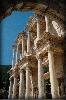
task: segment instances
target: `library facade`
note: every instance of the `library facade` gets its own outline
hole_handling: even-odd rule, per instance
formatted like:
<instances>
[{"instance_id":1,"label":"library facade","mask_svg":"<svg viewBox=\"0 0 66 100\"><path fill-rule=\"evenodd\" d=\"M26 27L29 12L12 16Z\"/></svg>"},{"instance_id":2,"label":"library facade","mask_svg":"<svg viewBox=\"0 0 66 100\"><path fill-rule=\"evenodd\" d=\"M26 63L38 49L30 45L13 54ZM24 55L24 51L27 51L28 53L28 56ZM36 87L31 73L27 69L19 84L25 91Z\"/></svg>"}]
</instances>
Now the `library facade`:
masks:
<instances>
[{"instance_id":1,"label":"library facade","mask_svg":"<svg viewBox=\"0 0 66 100\"><path fill-rule=\"evenodd\" d=\"M56 14L52 12L54 11L49 10L51 11L48 11L44 14L42 11L40 14L40 11L34 14L34 15L29 18L28 25L26 25L26 31L24 31L18 34L17 38L15 42L12 47L13 47L13 54L12 63L12 67L9 71L10 75L9 81L10 79L9 93L8 98L19 99L35 98L39 99L44 98L62 98L64 95L64 82L63 84L64 76L64 72L63 68L64 60L64 52L63 48L64 32L63 23L58 16L54 15Z\"/></svg>"}]
</instances>

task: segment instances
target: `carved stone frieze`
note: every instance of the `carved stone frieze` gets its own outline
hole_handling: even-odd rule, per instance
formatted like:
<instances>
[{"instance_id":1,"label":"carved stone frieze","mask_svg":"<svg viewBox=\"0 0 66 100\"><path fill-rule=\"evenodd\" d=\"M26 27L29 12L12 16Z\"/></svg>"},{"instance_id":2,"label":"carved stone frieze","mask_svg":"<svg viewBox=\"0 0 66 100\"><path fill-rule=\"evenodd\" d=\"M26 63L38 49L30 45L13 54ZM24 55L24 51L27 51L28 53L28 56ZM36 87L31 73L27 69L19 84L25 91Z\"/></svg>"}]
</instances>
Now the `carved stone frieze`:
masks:
<instances>
[{"instance_id":1,"label":"carved stone frieze","mask_svg":"<svg viewBox=\"0 0 66 100\"><path fill-rule=\"evenodd\" d=\"M14 78L15 82L15 84L20 81L21 87L22 85L22 78L24 78L24 83L24 88L26 92L24 95L26 95L27 98L34 95L38 95L38 97L44 97L44 93L45 89L44 84L44 80L50 79L51 87L52 98L53 96L54 98L58 96L58 88L56 88L56 84L58 86L57 82L57 78L65 77L63 75L63 52L64 54L63 47L63 43L64 35L59 36L58 34L52 32L48 32L47 33L46 28L51 25L50 22L47 26L46 23L45 16L44 14L48 15L50 20L50 15L51 17L53 13L53 19L60 21L62 19L58 20L58 16L54 15L54 11L50 12L51 11L43 6L43 4L40 8L40 5L34 9L36 13L36 15L31 17L29 20L28 24L26 28L26 32L19 33L16 40L15 45L15 51L17 51L17 45L18 47L18 51L16 57L17 59L14 66L10 71L10 76ZM16 6L16 10L17 8L19 9L23 6L19 4L17 5ZM20 91L20 97L23 91L21 90L24 89L20 87L19 89ZM37 93L32 89L35 89L36 87L38 94L34 94ZM56 32L59 28L60 26L56 28L58 29L53 32ZM22 72L24 72L24 77L23 76ZM52 21L53 20L49 21L52 22ZM61 27L60 30L62 30ZM44 68L46 67L47 69ZM54 22L53 24L55 24ZM48 23L48 20L47 21ZM17 91L18 93L18 90Z\"/></svg>"},{"instance_id":2,"label":"carved stone frieze","mask_svg":"<svg viewBox=\"0 0 66 100\"><path fill-rule=\"evenodd\" d=\"M63 37L59 37L53 34L47 33L46 32L42 35L44 36L42 37L38 40L37 41L36 46L36 50L40 50L46 46L46 45L50 44L51 48L57 48L61 49L62 48L63 50Z\"/></svg>"}]
</instances>

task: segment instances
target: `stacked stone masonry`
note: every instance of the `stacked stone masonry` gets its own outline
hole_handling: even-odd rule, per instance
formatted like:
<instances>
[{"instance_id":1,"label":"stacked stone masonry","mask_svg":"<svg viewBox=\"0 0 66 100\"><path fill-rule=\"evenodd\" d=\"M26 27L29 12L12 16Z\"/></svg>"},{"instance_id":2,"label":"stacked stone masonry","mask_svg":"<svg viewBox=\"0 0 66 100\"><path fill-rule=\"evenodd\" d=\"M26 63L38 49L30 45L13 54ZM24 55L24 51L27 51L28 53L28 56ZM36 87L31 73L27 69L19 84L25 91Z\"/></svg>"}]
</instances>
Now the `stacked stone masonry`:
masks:
<instances>
[{"instance_id":1,"label":"stacked stone masonry","mask_svg":"<svg viewBox=\"0 0 66 100\"><path fill-rule=\"evenodd\" d=\"M48 15L44 15L44 17L42 18L34 16L31 18L29 23L27 27L27 32L23 32L19 33L18 37L17 37L16 41L13 46L13 52L12 67L10 70L10 80L9 93L8 98L11 99L16 99L35 98L39 99L42 98L62 98L64 93L63 82L64 75L63 70L63 40L64 36L63 32L64 32L63 28L60 27L62 27L56 19L55 20L50 18ZM42 20L43 22L43 24L41 24ZM47 87L48 85L48 89ZM42 26L43 25L43 28ZM34 27L35 26L37 27Z\"/></svg>"}]
</instances>

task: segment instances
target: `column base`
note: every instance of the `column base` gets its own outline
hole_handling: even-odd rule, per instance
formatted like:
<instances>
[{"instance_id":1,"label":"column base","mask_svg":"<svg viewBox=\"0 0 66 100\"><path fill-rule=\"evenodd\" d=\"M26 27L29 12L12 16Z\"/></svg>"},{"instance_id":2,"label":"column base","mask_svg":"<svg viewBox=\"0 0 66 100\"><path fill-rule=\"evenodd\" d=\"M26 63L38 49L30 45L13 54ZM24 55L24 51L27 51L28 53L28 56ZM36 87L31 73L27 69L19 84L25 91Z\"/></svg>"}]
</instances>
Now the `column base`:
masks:
<instances>
[{"instance_id":1,"label":"column base","mask_svg":"<svg viewBox=\"0 0 66 100\"><path fill-rule=\"evenodd\" d=\"M59 99L60 98L57 92L53 92L55 93L52 93L52 98L55 99Z\"/></svg>"},{"instance_id":2,"label":"column base","mask_svg":"<svg viewBox=\"0 0 66 100\"><path fill-rule=\"evenodd\" d=\"M12 96L12 99L17 99L17 97L16 96Z\"/></svg>"},{"instance_id":3,"label":"column base","mask_svg":"<svg viewBox=\"0 0 66 100\"><path fill-rule=\"evenodd\" d=\"M39 99L43 100L41 99L46 99L46 95L42 96L38 96L38 99L41 100Z\"/></svg>"},{"instance_id":4,"label":"column base","mask_svg":"<svg viewBox=\"0 0 66 100\"><path fill-rule=\"evenodd\" d=\"M25 97L25 99L30 99L31 100L32 98L30 95L26 94Z\"/></svg>"},{"instance_id":5,"label":"column base","mask_svg":"<svg viewBox=\"0 0 66 100\"><path fill-rule=\"evenodd\" d=\"M26 100L35 100L31 97L25 97Z\"/></svg>"},{"instance_id":6,"label":"column base","mask_svg":"<svg viewBox=\"0 0 66 100\"><path fill-rule=\"evenodd\" d=\"M8 95L8 99L12 99L12 95Z\"/></svg>"},{"instance_id":7,"label":"column base","mask_svg":"<svg viewBox=\"0 0 66 100\"><path fill-rule=\"evenodd\" d=\"M25 99L25 96L19 96L19 99Z\"/></svg>"}]
</instances>

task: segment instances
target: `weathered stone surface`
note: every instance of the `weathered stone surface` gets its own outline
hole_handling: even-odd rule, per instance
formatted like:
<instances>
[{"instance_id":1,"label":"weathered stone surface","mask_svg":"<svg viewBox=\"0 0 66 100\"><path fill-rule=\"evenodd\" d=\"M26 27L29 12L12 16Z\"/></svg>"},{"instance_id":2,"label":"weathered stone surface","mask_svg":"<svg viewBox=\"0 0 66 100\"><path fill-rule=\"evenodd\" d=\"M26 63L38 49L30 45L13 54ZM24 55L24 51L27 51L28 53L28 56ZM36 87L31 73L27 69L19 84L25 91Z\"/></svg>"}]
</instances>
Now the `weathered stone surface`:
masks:
<instances>
[{"instance_id":1,"label":"weathered stone surface","mask_svg":"<svg viewBox=\"0 0 66 100\"><path fill-rule=\"evenodd\" d=\"M56 0L43 0L39 1L35 0L28 0L30 1L24 0L7 0L5 1L1 0L0 3L1 6L0 9L1 7L0 11L1 9L0 13L1 11L0 16L1 19L11 14L13 10L26 10L24 9L29 10L35 10L33 9L37 8L35 9L39 9L39 6L38 7L38 8L37 7L37 5L40 5L42 4L45 5L44 8L47 6L50 10L51 7L51 9L56 11L58 13L63 15L64 17L65 15L65 11L66 7L65 4L65 0L58 0L60 1Z\"/></svg>"},{"instance_id":2,"label":"weathered stone surface","mask_svg":"<svg viewBox=\"0 0 66 100\"><path fill-rule=\"evenodd\" d=\"M52 98L58 98L62 96L63 92L62 92L65 85L63 85L62 87L62 82L64 78L66 78L64 75L64 70L63 72L64 64L64 48L63 50L64 44L63 45L64 36L65 32L64 34L63 22L63 18L58 19L56 19L60 17L58 16L60 15L54 14L53 10L51 13L50 10L46 10L46 12L43 12L43 17L42 14L42 10L39 8L40 9L39 14L37 14L31 18L28 24L27 29L27 33L28 31L29 32L28 37L26 33L26 32L23 32L19 33L15 43L15 51L18 50L17 54L16 57L16 62L12 68L10 69L11 77L13 76L14 80L13 94L13 98L16 98L16 96L18 93L16 94L16 90L18 91L19 90L19 98L21 98L23 92L26 98L44 98L46 94L46 84L45 86L44 81L47 81L48 78L50 81L51 86L51 90ZM48 69L45 74L44 72L44 67L48 66L49 72L48 71ZM22 74L20 70L24 70L24 85L23 82L23 73ZM20 80L20 88L18 85L18 90L17 89L16 86L19 82ZM22 58L19 57L18 52L22 55ZM40 23L39 22L37 26L37 18L39 18L39 20L38 20ZM24 92L22 90L24 86ZM34 9L37 10L38 8ZM44 21L43 22L43 23L40 22ZM24 41L21 40L24 39ZM31 31L29 30L32 29ZM30 32L33 31L32 33ZM62 19L62 21L60 20ZM18 45L18 49L17 48ZM49 74L47 74L48 72ZM45 80L44 78L45 76ZM65 80L64 83L65 84ZM60 93L59 91L60 89Z\"/></svg>"}]
</instances>

